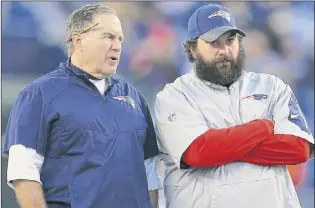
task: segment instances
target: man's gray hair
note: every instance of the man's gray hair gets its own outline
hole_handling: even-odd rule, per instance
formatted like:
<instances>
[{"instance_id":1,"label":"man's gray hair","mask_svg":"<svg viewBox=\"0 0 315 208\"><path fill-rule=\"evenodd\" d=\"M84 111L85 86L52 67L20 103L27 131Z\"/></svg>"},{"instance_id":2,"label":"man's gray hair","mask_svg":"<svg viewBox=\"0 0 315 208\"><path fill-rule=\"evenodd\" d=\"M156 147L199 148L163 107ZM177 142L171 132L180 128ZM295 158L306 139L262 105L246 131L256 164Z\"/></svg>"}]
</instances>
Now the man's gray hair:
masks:
<instances>
[{"instance_id":1,"label":"man's gray hair","mask_svg":"<svg viewBox=\"0 0 315 208\"><path fill-rule=\"evenodd\" d=\"M66 22L66 29L68 34L67 38L65 42L68 48L68 56L70 57L73 51L73 49L72 38L75 33L83 33L83 31L88 30L87 28L93 23L93 18L95 14L102 13L112 13L116 15L117 15L114 9L111 8L107 6L98 4L90 4L83 6L78 9L73 11L68 18Z\"/></svg>"}]
</instances>

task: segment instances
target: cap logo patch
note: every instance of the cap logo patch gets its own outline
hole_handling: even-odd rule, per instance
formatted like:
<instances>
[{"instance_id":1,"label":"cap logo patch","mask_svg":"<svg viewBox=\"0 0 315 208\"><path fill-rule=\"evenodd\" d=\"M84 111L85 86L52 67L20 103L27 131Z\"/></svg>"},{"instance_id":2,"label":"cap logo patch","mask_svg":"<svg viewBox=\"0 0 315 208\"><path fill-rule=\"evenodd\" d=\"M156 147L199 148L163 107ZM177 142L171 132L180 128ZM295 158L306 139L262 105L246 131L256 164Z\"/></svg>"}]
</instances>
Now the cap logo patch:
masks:
<instances>
[{"instance_id":1,"label":"cap logo patch","mask_svg":"<svg viewBox=\"0 0 315 208\"><path fill-rule=\"evenodd\" d=\"M227 12L222 10L220 10L215 12L209 16L207 17L210 18L218 16L224 17L226 19L230 22L231 21L231 17L230 13Z\"/></svg>"}]
</instances>

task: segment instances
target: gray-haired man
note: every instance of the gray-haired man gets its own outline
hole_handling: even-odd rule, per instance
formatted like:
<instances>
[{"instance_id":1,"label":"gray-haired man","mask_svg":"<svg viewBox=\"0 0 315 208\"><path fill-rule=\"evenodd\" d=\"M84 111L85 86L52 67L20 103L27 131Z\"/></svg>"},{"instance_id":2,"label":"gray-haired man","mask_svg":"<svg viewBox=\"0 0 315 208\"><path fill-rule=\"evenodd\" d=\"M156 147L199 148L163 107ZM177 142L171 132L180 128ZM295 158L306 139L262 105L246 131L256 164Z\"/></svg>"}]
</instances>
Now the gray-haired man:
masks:
<instances>
[{"instance_id":1,"label":"gray-haired man","mask_svg":"<svg viewBox=\"0 0 315 208\"><path fill-rule=\"evenodd\" d=\"M124 81L112 77L116 72L120 56L123 33L120 21L113 9L100 5L87 5L73 12L67 21L69 54L69 60L65 63L61 63L57 69L31 83L19 94L18 98L11 111L4 142L3 152L9 155L8 168L8 183L15 191L18 201L23 208L65 207L80 208L148 208L157 207L157 189L162 188L158 177L155 157L158 151L151 115L143 98L133 87Z\"/></svg>"}]
</instances>

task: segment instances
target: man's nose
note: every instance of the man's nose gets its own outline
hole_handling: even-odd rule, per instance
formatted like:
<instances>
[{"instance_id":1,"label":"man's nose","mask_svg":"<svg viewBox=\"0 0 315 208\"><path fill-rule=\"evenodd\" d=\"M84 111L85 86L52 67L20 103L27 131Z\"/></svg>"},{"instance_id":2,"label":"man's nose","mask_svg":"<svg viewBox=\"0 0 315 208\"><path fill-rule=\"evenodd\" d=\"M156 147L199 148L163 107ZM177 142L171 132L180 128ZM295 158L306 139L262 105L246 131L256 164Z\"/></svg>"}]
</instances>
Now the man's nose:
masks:
<instances>
[{"instance_id":1,"label":"man's nose","mask_svg":"<svg viewBox=\"0 0 315 208\"><path fill-rule=\"evenodd\" d=\"M121 50L121 42L117 39L115 39L112 43L111 49L117 52L120 52Z\"/></svg>"},{"instance_id":2,"label":"man's nose","mask_svg":"<svg viewBox=\"0 0 315 208\"><path fill-rule=\"evenodd\" d=\"M219 48L218 55L221 56L228 55L229 53L229 46L226 44L221 44Z\"/></svg>"}]
</instances>

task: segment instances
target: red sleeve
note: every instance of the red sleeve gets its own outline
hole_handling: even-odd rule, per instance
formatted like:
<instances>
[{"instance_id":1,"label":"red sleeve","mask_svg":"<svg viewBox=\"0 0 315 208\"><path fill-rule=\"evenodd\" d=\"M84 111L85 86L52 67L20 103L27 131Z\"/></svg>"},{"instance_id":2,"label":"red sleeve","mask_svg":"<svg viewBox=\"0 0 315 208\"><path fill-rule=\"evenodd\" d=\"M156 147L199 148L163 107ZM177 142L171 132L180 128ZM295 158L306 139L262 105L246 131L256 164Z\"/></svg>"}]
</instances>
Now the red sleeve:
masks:
<instances>
[{"instance_id":1,"label":"red sleeve","mask_svg":"<svg viewBox=\"0 0 315 208\"><path fill-rule=\"evenodd\" d=\"M206 132L195 139L193 143L186 150L183 155L183 159L185 163L191 166L196 167L202 167L217 166L229 163L233 161L238 160L242 158L254 147L262 141L267 138L273 134L273 122L269 120L265 119L258 119L245 124L240 125L229 128L223 129L211 129Z\"/></svg>"},{"instance_id":2,"label":"red sleeve","mask_svg":"<svg viewBox=\"0 0 315 208\"><path fill-rule=\"evenodd\" d=\"M303 163L307 161L309 157L310 151L310 147L308 142L304 139L291 135L278 135L273 135L263 141L255 147L247 154L240 161L248 162L256 164L271 165L293 165Z\"/></svg>"}]
</instances>

